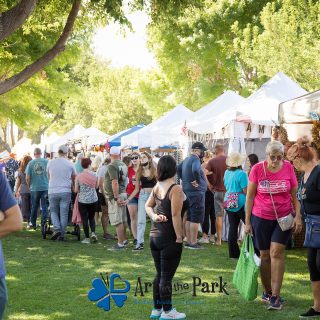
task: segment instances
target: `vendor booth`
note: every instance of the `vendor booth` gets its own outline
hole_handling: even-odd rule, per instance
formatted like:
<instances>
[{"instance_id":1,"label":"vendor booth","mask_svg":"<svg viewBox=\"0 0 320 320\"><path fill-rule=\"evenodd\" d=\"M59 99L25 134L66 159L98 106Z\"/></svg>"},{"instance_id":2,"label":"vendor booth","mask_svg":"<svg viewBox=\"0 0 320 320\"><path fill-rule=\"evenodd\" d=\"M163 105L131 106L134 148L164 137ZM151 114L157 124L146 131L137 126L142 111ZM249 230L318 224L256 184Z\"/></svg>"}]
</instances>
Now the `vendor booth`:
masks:
<instances>
[{"instance_id":1,"label":"vendor booth","mask_svg":"<svg viewBox=\"0 0 320 320\"><path fill-rule=\"evenodd\" d=\"M183 134L183 129L186 123L193 117L194 113L183 105L178 105L173 109L169 111L164 115L139 131L123 137L121 139L121 146L125 148L128 147L149 148L152 150L158 149L161 147L169 148L173 146L177 147L181 145L185 139L185 136Z\"/></svg>"},{"instance_id":2,"label":"vendor booth","mask_svg":"<svg viewBox=\"0 0 320 320\"><path fill-rule=\"evenodd\" d=\"M128 129L126 129L113 135L108 138L108 142L107 142L109 147L116 146L121 146L121 139L126 136L130 135L137 132L137 131L142 129L146 126L143 124L139 124L135 126Z\"/></svg>"},{"instance_id":3,"label":"vendor booth","mask_svg":"<svg viewBox=\"0 0 320 320\"><path fill-rule=\"evenodd\" d=\"M212 145L216 143L222 143L228 146L228 153L235 151L245 154L256 153L259 158L263 158L265 154L265 146L270 141L272 129L275 125L278 125L278 109L280 103L299 96L306 94L307 92L287 76L280 72L273 77L259 88L256 92L240 103L226 110L212 120L211 130L204 135L196 132L188 132L191 141L199 140Z\"/></svg>"}]
</instances>

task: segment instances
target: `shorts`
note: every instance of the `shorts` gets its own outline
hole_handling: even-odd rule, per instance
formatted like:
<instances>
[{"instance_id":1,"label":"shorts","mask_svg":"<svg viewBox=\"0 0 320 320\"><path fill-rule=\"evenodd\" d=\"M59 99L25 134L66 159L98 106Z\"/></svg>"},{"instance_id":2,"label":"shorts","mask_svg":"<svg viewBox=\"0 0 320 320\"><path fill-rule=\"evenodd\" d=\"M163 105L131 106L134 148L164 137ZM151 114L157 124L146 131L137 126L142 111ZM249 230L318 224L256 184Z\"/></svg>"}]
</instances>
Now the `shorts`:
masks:
<instances>
[{"instance_id":1,"label":"shorts","mask_svg":"<svg viewBox=\"0 0 320 320\"><path fill-rule=\"evenodd\" d=\"M104 195L102 193L98 192L98 197L99 205L102 206L107 206L106 200Z\"/></svg>"},{"instance_id":2,"label":"shorts","mask_svg":"<svg viewBox=\"0 0 320 320\"><path fill-rule=\"evenodd\" d=\"M119 206L115 200L113 199L108 199L108 210L110 223L112 226L116 226L123 223L127 223L127 219L126 206ZM127 194L123 193L124 194L120 194L119 197L120 199L125 200L127 199Z\"/></svg>"},{"instance_id":3,"label":"shorts","mask_svg":"<svg viewBox=\"0 0 320 320\"><path fill-rule=\"evenodd\" d=\"M224 213L224 197L225 193L224 192L216 191L214 193L214 204L215 216L218 217L223 217Z\"/></svg>"},{"instance_id":4,"label":"shorts","mask_svg":"<svg viewBox=\"0 0 320 320\"><path fill-rule=\"evenodd\" d=\"M202 224L204 220L205 210L205 192L200 192L198 193L194 193L186 194L187 197L189 202L189 207L187 211L187 221L189 222L196 223L200 223Z\"/></svg>"},{"instance_id":5,"label":"shorts","mask_svg":"<svg viewBox=\"0 0 320 320\"><path fill-rule=\"evenodd\" d=\"M134 199L129 200L128 205L134 205L138 206L138 198L136 197L132 198Z\"/></svg>"},{"instance_id":6,"label":"shorts","mask_svg":"<svg viewBox=\"0 0 320 320\"><path fill-rule=\"evenodd\" d=\"M286 231L282 231L277 221L278 220L269 220L265 219L252 215L251 217L251 221L253 232L253 238L255 247L259 250L269 250L272 242L282 244L286 246L290 238L291 234L291 229Z\"/></svg>"}]
</instances>

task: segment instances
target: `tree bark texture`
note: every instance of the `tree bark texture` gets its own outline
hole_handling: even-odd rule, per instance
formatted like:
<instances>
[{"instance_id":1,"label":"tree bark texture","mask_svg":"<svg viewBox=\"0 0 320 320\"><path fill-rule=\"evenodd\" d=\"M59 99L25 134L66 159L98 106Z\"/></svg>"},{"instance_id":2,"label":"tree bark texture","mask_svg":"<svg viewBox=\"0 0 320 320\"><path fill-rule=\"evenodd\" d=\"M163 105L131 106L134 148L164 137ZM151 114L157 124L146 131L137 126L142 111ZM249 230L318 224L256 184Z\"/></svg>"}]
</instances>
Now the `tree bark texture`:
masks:
<instances>
[{"instance_id":1,"label":"tree bark texture","mask_svg":"<svg viewBox=\"0 0 320 320\"><path fill-rule=\"evenodd\" d=\"M36 61L17 74L1 82L0 83L0 95L1 95L15 88L28 80L28 79L41 70L48 64L58 55L63 51L64 51L66 43L71 33L81 5L81 0L74 0L71 10L68 16L67 22L61 35L55 45L40 58Z\"/></svg>"},{"instance_id":2,"label":"tree bark texture","mask_svg":"<svg viewBox=\"0 0 320 320\"><path fill-rule=\"evenodd\" d=\"M20 27L31 14L36 6L38 0L21 0L16 6L0 14L0 41L2 41L8 37Z\"/></svg>"}]
</instances>

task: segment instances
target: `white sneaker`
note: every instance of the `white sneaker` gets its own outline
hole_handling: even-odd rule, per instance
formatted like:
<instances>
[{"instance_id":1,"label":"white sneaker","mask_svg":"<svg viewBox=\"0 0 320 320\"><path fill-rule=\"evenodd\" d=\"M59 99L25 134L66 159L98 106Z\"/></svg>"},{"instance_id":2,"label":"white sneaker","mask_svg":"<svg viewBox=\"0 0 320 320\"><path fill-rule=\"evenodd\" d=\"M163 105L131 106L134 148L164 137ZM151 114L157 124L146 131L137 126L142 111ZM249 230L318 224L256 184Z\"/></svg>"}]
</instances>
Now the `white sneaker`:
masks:
<instances>
[{"instance_id":1,"label":"white sneaker","mask_svg":"<svg viewBox=\"0 0 320 320\"><path fill-rule=\"evenodd\" d=\"M153 309L150 316L150 319L159 319L163 310L161 309Z\"/></svg>"},{"instance_id":2,"label":"white sneaker","mask_svg":"<svg viewBox=\"0 0 320 320\"><path fill-rule=\"evenodd\" d=\"M201 237L198 241L198 243L203 244L209 244L209 239L207 238Z\"/></svg>"},{"instance_id":3,"label":"white sneaker","mask_svg":"<svg viewBox=\"0 0 320 320\"><path fill-rule=\"evenodd\" d=\"M93 242L97 242L98 239L95 233L93 231L91 235L91 239Z\"/></svg>"},{"instance_id":4,"label":"white sneaker","mask_svg":"<svg viewBox=\"0 0 320 320\"><path fill-rule=\"evenodd\" d=\"M170 310L170 312L162 312L159 320L164 320L175 319L179 319L181 320L186 319L186 314L182 313L180 313L173 308L173 309Z\"/></svg>"},{"instance_id":5,"label":"white sneaker","mask_svg":"<svg viewBox=\"0 0 320 320\"><path fill-rule=\"evenodd\" d=\"M85 238L85 239L81 241L81 243L86 244L90 244L90 239L89 238Z\"/></svg>"}]
</instances>

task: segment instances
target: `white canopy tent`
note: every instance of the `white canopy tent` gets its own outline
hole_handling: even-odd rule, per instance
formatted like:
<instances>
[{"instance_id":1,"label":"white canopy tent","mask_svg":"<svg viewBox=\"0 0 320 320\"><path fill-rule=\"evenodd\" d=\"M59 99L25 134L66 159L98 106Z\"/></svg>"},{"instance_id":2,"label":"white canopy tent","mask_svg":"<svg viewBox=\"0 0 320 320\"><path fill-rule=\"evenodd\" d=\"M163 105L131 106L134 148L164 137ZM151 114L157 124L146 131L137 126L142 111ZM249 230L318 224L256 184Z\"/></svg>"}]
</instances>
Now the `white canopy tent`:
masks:
<instances>
[{"instance_id":1,"label":"white canopy tent","mask_svg":"<svg viewBox=\"0 0 320 320\"><path fill-rule=\"evenodd\" d=\"M121 147L130 147L147 148L156 149L159 147L164 146L179 145L181 140L185 137L182 134L182 129L187 121L195 114L190 110L182 105L178 105L173 109L169 111L164 115L147 126L129 135L125 136L121 138Z\"/></svg>"},{"instance_id":2,"label":"white canopy tent","mask_svg":"<svg viewBox=\"0 0 320 320\"><path fill-rule=\"evenodd\" d=\"M58 150L59 146L65 144L70 140L76 139L80 137L84 134L86 130L82 125L78 124L79 125L75 125L75 127L58 139L51 143L46 146L46 151L49 152L58 152Z\"/></svg>"},{"instance_id":3,"label":"white canopy tent","mask_svg":"<svg viewBox=\"0 0 320 320\"><path fill-rule=\"evenodd\" d=\"M239 103L224 109L220 109L220 113L215 116L210 126L204 130L199 127L198 131L202 134L200 138L188 130L188 135L191 135L191 140L198 140L199 138L203 141L223 141L228 147L228 152L237 151L244 154L254 152L262 155L266 142L271 138L271 128L278 123L278 111L280 103L307 93L300 86L284 74L280 72L273 77L259 88L259 89L246 99Z\"/></svg>"},{"instance_id":4,"label":"white canopy tent","mask_svg":"<svg viewBox=\"0 0 320 320\"><path fill-rule=\"evenodd\" d=\"M232 110L225 114L221 114L221 121L214 125L214 132L220 131L220 135L221 137L222 128L225 128L223 135L225 136L225 132L227 131L227 137L232 138L248 138L252 139L261 138L271 138L271 127L272 127L278 124L278 111L280 103L305 94L308 93L296 83L283 73L279 72L277 74L264 84L255 92Z\"/></svg>"},{"instance_id":5,"label":"white canopy tent","mask_svg":"<svg viewBox=\"0 0 320 320\"><path fill-rule=\"evenodd\" d=\"M205 134L214 132L213 128L219 124L220 121L228 115L230 120L230 116L234 116L236 111L234 107L245 100L244 98L233 91L228 90L214 100L194 113L193 120L189 122L187 126L190 131L201 134Z\"/></svg>"},{"instance_id":6,"label":"white canopy tent","mask_svg":"<svg viewBox=\"0 0 320 320\"><path fill-rule=\"evenodd\" d=\"M98 144L103 143L105 144L109 136L105 133L101 131L94 127L92 127L85 129L85 131L78 137L84 139L84 143L88 146L94 145Z\"/></svg>"}]
</instances>

